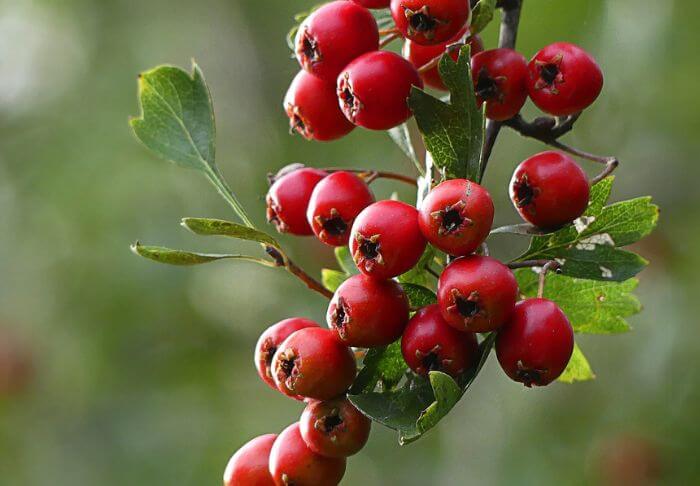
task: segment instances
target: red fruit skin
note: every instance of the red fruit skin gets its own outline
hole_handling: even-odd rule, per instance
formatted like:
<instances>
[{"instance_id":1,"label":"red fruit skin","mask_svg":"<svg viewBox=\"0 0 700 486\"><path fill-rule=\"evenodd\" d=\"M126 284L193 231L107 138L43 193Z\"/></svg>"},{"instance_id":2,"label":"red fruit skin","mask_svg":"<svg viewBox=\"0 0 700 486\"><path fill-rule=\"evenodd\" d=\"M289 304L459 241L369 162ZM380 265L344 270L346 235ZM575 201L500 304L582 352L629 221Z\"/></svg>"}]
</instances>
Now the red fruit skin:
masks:
<instances>
[{"instance_id":1,"label":"red fruit skin","mask_svg":"<svg viewBox=\"0 0 700 486\"><path fill-rule=\"evenodd\" d=\"M301 435L298 422L289 426L280 434L272 447L270 454L269 470L276 486L334 486L340 483L345 473L346 459L325 457L315 453L308 448Z\"/></svg>"},{"instance_id":2,"label":"red fruit skin","mask_svg":"<svg viewBox=\"0 0 700 486\"><path fill-rule=\"evenodd\" d=\"M338 398L330 401L314 401L308 404L302 414L299 424L301 434L304 441L312 451L325 457L342 458L354 455L364 447L368 440L372 422L360 412L345 398Z\"/></svg>"},{"instance_id":3,"label":"red fruit skin","mask_svg":"<svg viewBox=\"0 0 700 486\"><path fill-rule=\"evenodd\" d=\"M295 50L298 61L304 69L327 82L334 83L341 70L351 61L366 52L375 51L379 48L379 34L376 21L370 11L356 3L345 1L335 1L321 6L305 19L300 26L295 39Z\"/></svg>"},{"instance_id":4,"label":"red fruit skin","mask_svg":"<svg viewBox=\"0 0 700 486\"><path fill-rule=\"evenodd\" d=\"M291 83L284 100L283 106L290 120L290 130L301 135L307 140L328 141L338 139L349 133L354 129L354 125L348 121L338 107L334 84L322 80L304 71L300 71Z\"/></svg>"},{"instance_id":5,"label":"red fruit skin","mask_svg":"<svg viewBox=\"0 0 700 486\"><path fill-rule=\"evenodd\" d=\"M289 233L300 236L312 236L313 232L306 218L306 214L310 198L314 188L320 181L328 175L325 171L309 168L301 168L285 175L276 180L269 189L266 197L267 209L266 213L268 222L274 224L279 233Z\"/></svg>"},{"instance_id":6,"label":"red fruit skin","mask_svg":"<svg viewBox=\"0 0 700 486\"><path fill-rule=\"evenodd\" d=\"M276 486L269 469L269 460L271 448L277 437L277 434L266 434L253 439L240 448L231 458L226 468L223 479L223 486Z\"/></svg>"},{"instance_id":7,"label":"red fruit skin","mask_svg":"<svg viewBox=\"0 0 700 486\"><path fill-rule=\"evenodd\" d=\"M558 42L545 47L536 54L529 63L528 91L531 99L542 111L555 116L565 116L580 112L592 104L597 98L602 90L603 84L603 74L597 63L592 56L576 45L564 42Z\"/></svg>"},{"instance_id":8,"label":"red fruit skin","mask_svg":"<svg viewBox=\"0 0 700 486\"><path fill-rule=\"evenodd\" d=\"M366 8L373 9L379 9L388 8L390 4L390 0L352 0L353 2Z\"/></svg>"},{"instance_id":9,"label":"red fruit skin","mask_svg":"<svg viewBox=\"0 0 700 486\"><path fill-rule=\"evenodd\" d=\"M307 210L307 220L316 236L324 243L331 246L342 246L348 243L352 226L356 218L361 211L374 202L374 196L366 183L358 176L349 172L340 171L330 175L316 185L312 193Z\"/></svg>"},{"instance_id":10,"label":"red fruit skin","mask_svg":"<svg viewBox=\"0 0 700 486\"><path fill-rule=\"evenodd\" d=\"M389 279L405 273L416 265L426 249L427 242L420 230L418 223L418 211L412 206L399 201L385 200L370 205L356 218L350 238L350 249L354 262L362 273L377 279Z\"/></svg>"},{"instance_id":11,"label":"red fruit skin","mask_svg":"<svg viewBox=\"0 0 700 486\"><path fill-rule=\"evenodd\" d=\"M330 330L316 327L308 327L295 332L288 337L280 346L273 358L272 367L273 378L278 389L287 396L294 397L298 396L320 400L327 400L339 396L345 392L353 382L356 374L356 363L352 351L338 340Z\"/></svg>"},{"instance_id":12,"label":"red fruit skin","mask_svg":"<svg viewBox=\"0 0 700 486\"><path fill-rule=\"evenodd\" d=\"M409 313L409 302L401 286L393 280L380 280L360 274L350 277L336 291L328 307L327 320L328 325L337 338L348 346L368 348L391 344L400 337L408 321Z\"/></svg>"},{"instance_id":13,"label":"red fruit skin","mask_svg":"<svg viewBox=\"0 0 700 486\"><path fill-rule=\"evenodd\" d=\"M490 194L481 185L465 179L452 179L444 182L432 189L421 205L418 220L421 232L428 241L439 249L453 256L465 256L471 254L485 241L493 225L494 213L494 206Z\"/></svg>"},{"instance_id":14,"label":"red fruit skin","mask_svg":"<svg viewBox=\"0 0 700 486\"><path fill-rule=\"evenodd\" d=\"M460 332L446 323L442 316L438 305L434 304L419 310L410 321L403 335L401 346L404 359L411 369L418 374L426 376L431 371L440 371L456 378L473 366L478 356L478 345L475 334L468 332Z\"/></svg>"},{"instance_id":15,"label":"red fruit skin","mask_svg":"<svg viewBox=\"0 0 700 486\"><path fill-rule=\"evenodd\" d=\"M457 35L445 42L433 45L422 45L407 39L404 43L402 52L404 57L418 69L445 53L448 46L461 40L467 33L469 29L465 26ZM439 74L437 66L420 74L424 84L438 90L447 91L448 89L443 82ZM469 38L468 43L471 48L471 54L472 56L484 50L483 43L481 37L477 34ZM457 61L459 53L456 49L449 53L452 59Z\"/></svg>"},{"instance_id":16,"label":"red fruit skin","mask_svg":"<svg viewBox=\"0 0 700 486\"><path fill-rule=\"evenodd\" d=\"M422 45L432 45L447 41L456 35L468 23L471 14L469 1L461 0L391 0L390 9L396 26L404 37Z\"/></svg>"},{"instance_id":17,"label":"red fruit skin","mask_svg":"<svg viewBox=\"0 0 700 486\"><path fill-rule=\"evenodd\" d=\"M397 54L387 51L376 51L362 55L350 63L339 75L337 81L337 94L341 109L349 121L356 125L373 130L388 130L406 121L411 115L407 101L413 86L422 87L423 83L415 67L409 62Z\"/></svg>"},{"instance_id":18,"label":"red fruit skin","mask_svg":"<svg viewBox=\"0 0 700 486\"><path fill-rule=\"evenodd\" d=\"M511 49L499 48L481 52L473 57L471 62L475 91L479 105L486 103L486 115L490 120L503 121L511 118L518 114L526 102L528 93L527 85L528 77L528 68L526 59L519 53Z\"/></svg>"},{"instance_id":19,"label":"red fruit skin","mask_svg":"<svg viewBox=\"0 0 700 486\"><path fill-rule=\"evenodd\" d=\"M449 265L440 277L438 285L438 301L442 315L446 322L458 330L481 333L494 331L503 325L511 316L518 296L518 286L512 271L497 260L490 257L473 255L460 258Z\"/></svg>"},{"instance_id":20,"label":"red fruit skin","mask_svg":"<svg viewBox=\"0 0 700 486\"><path fill-rule=\"evenodd\" d=\"M548 150L523 161L516 169L510 182L510 195L514 205L522 218L536 226L548 229L554 229L573 221L584 213L589 203L590 187L586 174L575 161L563 153Z\"/></svg>"},{"instance_id":21,"label":"red fruit skin","mask_svg":"<svg viewBox=\"0 0 700 486\"><path fill-rule=\"evenodd\" d=\"M499 330L496 342L497 358L503 369L510 378L527 386L545 386L558 378L563 372L568 364L574 349L574 331L563 311L553 302L546 299L537 298L524 300L518 303L509 322Z\"/></svg>"},{"instance_id":22,"label":"red fruit skin","mask_svg":"<svg viewBox=\"0 0 700 486\"><path fill-rule=\"evenodd\" d=\"M275 383L272 372L271 366L274 355L279 347L290 335L299 330L310 327L320 327L317 323L309 319L296 317L283 320L271 326L263 332L257 342L255 350L255 358L254 358L256 369L260 378L272 388L276 390L278 389Z\"/></svg>"}]
</instances>

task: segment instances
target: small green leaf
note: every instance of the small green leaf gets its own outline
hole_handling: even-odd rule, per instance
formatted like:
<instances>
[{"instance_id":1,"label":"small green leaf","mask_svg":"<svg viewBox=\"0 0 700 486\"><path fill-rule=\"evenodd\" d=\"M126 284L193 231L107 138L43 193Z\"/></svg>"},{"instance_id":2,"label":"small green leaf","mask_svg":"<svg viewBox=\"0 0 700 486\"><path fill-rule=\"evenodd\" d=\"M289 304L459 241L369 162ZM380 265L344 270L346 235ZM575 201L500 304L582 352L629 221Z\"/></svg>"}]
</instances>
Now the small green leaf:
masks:
<instances>
[{"instance_id":1,"label":"small green leaf","mask_svg":"<svg viewBox=\"0 0 700 486\"><path fill-rule=\"evenodd\" d=\"M345 246L335 248L335 256L338 263L342 271L349 275L357 274L359 272L350 253L349 248Z\"/></svg>"},{"instance_id":2,"label":"small green leaf","mask_svg":"<svg viewBox=\"0 0 700 486\"><path fill-rule=\"evenodd\" d=\"M433 304L437 303L437 298L434 292L422 286L408 283L402 284L403 289L407 296L412 309L418 309Z\"/></svg>"},{"instance_id":3,"label":"small green leaf","mask_svg":"<svg viewBox=\"0 0 700 486\"><path fill-rule=\"evenodd\" d=\"M423 175L425 171L416 153L412 140L408 125L405 123L388 130L388 133L390 137L399 148L416 167L420 174Z\"/></svg>"},{"instance_id":4,"label":"small green leaf","mask_svg":"<svg viewBox=\"0 0 700 486\"><path fill-rule=\"evenodd\" d=\"M191 252L171 249L163 247L141 245L138 241L131 246L131 251L136 254L143 257L160 263L179 266L188 266L202 264L225 259L232 259L249 261L270 267L274 267L275 263L262 259L245 255L231 254L211 254Z\"/></svg>"},{"instance_id":5,"label":"small green leaf","mask_svg":"<svg viewBox=\"0 0 700 486\"><path fill-rule=\"evenodd\" d=\"M401 339L388 346L369 349L363 360L363 366L352 386L351 393L355 395L374 391L377 384L381 384L383 390L390 390L399 382L406 372L408 367L403 358L401 350Z\"/></svg>"},{"instance_id":6,"label":"small green leaf","mask_svg":"<svg viewBox=\"0 0 700 486\"><path fill-rule=\"evenodd\" d=\"M444 417L450 412L462 396L462 391L456 382L448 375L441 372L433 371L429 373L429 378L433 391L436 400L422 413L417 422L417 429L421 434L432 428Z\"/></svg>"},{"instance_id":7,"label":"small green leaf","mask_svg":"<svg viewBox=\"0 0 700 486\"><path fill-rule=\"evenodd\" d=\"M575 382L595 380L595 375L592 370L588 361L577 344L575 344L573 353L569 363L563 374L558 379L559 381L570 384Z\"/></svg>"},{"instance_id":8,"label":"small green leaf","mask_svg":"<svg viewBox=\"0 0 700 486\"><path fill-rule=\"evenodd\" d=\"M271 236L259 230L236 223L218 219L198 218L184 218L181 223L187 229L198 235L209 236L225 236L243 240L252 241L271 246L276 248L280 248L279 243Z\"/></svg>"},{"instance_id":9,"label":"small green leaf","mask_svg":"<svg viewBox=\"0 0 700 486\"><path fill-rule=\"evenodd\" d=\"M496 0L479 0L473 10L472 17L472 21L470 25L470 32L472 35L480 33L492 20L494 16L494 12L496 8Z\"/></svg>"},{"instance_id":10,"label":"small green leaf","mask_svg":"<svg viewBox=\"0 0 700 486\"><path fill-rule=\"evenodd\" d=\"M323 286L332 292L335 292L342 283L350 277L350 276L342 272L336 270L326 269L322 269L322 282Z\"/></svg>"},{"instance_id":11,"label":"small green leaf","mask_svg":"<svg viewBox=\"0 0 700 486\"><path fill-rule=\"evenodd\" d=\"M424 253L417 264L408 272L398 277L398 281L403 284L413 284L422 286L428 288L434 286L435 281L435 277L427 271L435 255L435 251L432 246L428 245Z\"/></svg>"}]
</instances>

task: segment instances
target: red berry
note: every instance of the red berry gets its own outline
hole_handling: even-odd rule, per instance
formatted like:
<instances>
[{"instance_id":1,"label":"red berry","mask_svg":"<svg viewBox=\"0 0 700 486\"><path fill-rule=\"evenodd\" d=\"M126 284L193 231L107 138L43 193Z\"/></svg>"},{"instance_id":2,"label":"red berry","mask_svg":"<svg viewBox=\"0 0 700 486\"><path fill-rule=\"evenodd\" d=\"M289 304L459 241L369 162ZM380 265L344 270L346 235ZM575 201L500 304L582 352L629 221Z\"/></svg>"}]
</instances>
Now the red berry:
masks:
<instances>
[{"instance_id":1,"label":"red berry","mask_svg":"<svg viewBox=\"0 0 700 486\"><path fill-rule=\"evenodd\" d=\"M311 195L315 186L328 174L320 170L308 168L302 168L284 175L275 181L270 188L266 197L268 222L274 224L277 230L282 233L289 233L301 236L312 235L313 232L306 218L306 213Z\"/></svg>"},{"instance_id":2,"label":"red berry","mask_svg":"<svg viewBox=\"0 0 700 486\"><path fill-rule=\"evenodd\" d=\"M308 404L302 414L299 424L301 434L304 441L312 451L325 457L344 458L355 454L363 448L369 437L371 425L371 421L360 412L345 398L338 398L330 401L315 401Z\"/></svg>"},{"instance_id":3,"label":"red berry","mask_svg":"<svg viewBox=\"0 0 700 486\"><path fill-rule=\"evenodd\" d=\"M360 271L369 276L379 279L389 279L402 274L414 267L421 257L426 247L427 243L419 228L418 221L418 212L413 206L398 201L386 200L372 204L362 211L353 224L350 240L350 249L355 263Z\"/></svg>"},{"instance_id":4,"label":"red berry","mask_svg":"<svg viewBox=\"0 0 700 486\"><path fill-rule=\"evenodd\" d=\"M511 316L518 294L518 285L511 270L497 260L489 257L473 255L456 260L445 269L439 280L438 287L438 301L443 318L457 330L483 333L494 331L503 325Z\"/></svg>"},{"instance_id":5,"label":"red berry","mask_svg":"<svg viewBox=\"0 0 700 486\"><path fill-rule=\"evenodd\" d=\"M401 336L409 317L409 305L408 300L401 286L392 280L379 280L363 275L355 275L344 282L337 290L329 305L327 313L327 323L336 336L348 346L367 348L388 345L395 341Z\"/></svg>"},{"instance_id":6,"label":"red berry","mask_svg":"<svg viewBox=\"0 0 700 486\"><path fill-rule=\"evenodd\" d=\"M554 302L539 298L525 300L518 303L510 320L498 333L496 344L497 359L509 378L529 386L544 386L557 379L567 367L574 349L574 335L572 327L563 311Z\"/></svg>"},{"instance_id":7,"label":"red berry","mask_svg":"<svg viewBox=\"0 0 700 486\"><path fill-rule=\"evenodd\" d=\"M355 3L370 9L381 9L388 8L391 0L351 0Z\"/></svg>"},{"instance_id":8,"label":"red berry","mask_svg":"<svg viewBox=\"0 0 700 486\"><path fill-rule=\"evenodd\" d=\"M529 94L534 103L543 111L555 116L566 116L582 111L593 103L599 95L603 86L603 74L597 63L586 51L575 45L559 41L542 49L533 57L528 66L529 70L528 87Z\"/></svg>"},{"instance_id":9,"label":"red berry","mask_svg":"<svg viewBox=\"0 0 700 486\"><path fill-rule=\"evenodd\" d=\"M419 223L421 231L431 244L450 255L457 256L465 256L472 253L484 242L492 227L494 215L494 206L490 194L480 185L465 179L452 179L444 182L432 189L421 205L419 213Z\"/></svg>"},{"instance_id":10,"label":"red berry","mask_svg":"<svg viewBox=\"0 0 700 486\"><path fill-rule=\"evenodd\" d=\"M435 304L419 310L409 322L402 339L402 353L406 362L412 370L421 375L426 375L431 371L441 371L455 378L474 365L478 352L478 346L475 334L468 332L460 332L446 323L441 314L439 306Z\"/></svg>"},{"instance_id":11,"label":"red berry","mask_svg":"<svg viewBox=\"0 0 700 486\"><path fill-rule=\"evenodd\" d=\"M536 155L522 162L515 170L510 185L511 199L519 213L526 221L543 228L556 228L573 221L584 213L588 205L590 193L590 186L586 175L576 162L566 155L558 152L548 151Z\"/></svg>"},{"instance_id":12,"label":"red berry","mask_svg":"<svg viewBox=\"0 0 700 486\"><path fill-rule=\"evenodd\" d=\"M376 51L362 55L350 63L339 76L337 82L337 95L346 118L356 125L375 130L386 130L401 124L412 116L407 102L412 86L422 87L422 81L415 67L400 56L392 52L384 51Z\"/></svg>"},{"instance_id":13,"label":"red berry","mask_svg":"<svg viewBox=\"0 0 700 486\"><path fill-rule=\"evenodd\" d=\"M419 44L408 39L404 42L403 51L403 56L407 59L418 69L424 66L434 59L445 53L448 46L460 41L468 32L468 28L464 27L457 35L445 42L428 46ZM448 89L443 82L437 66L420 74L425 84L436 89L445 91ZM468 43L471 48L471 56L483 51L483 43L479 35L474 35L469 38ZM449 54L454 61L458 60L459 51L453 49Z\"/></svg>"},{"instance_id":14,"label":"red berry","mask_svg":"<svg viewBox=\"0 0 700 486\"><path fill-rule=\"evenodd\" d=\"M319 455L310 450L301 436L299 424L298 422L289 426L280 434L272 447L270 454L269 470L277 486L334 486L340 483L344 475L346 466L346 460L341 458L330 458ZM247 484L242 482L242 486Z\"/></svg>"},{"instance_id":15,"label":"red berry","mask_svg":"<svg viewBox=\"0 0 700 486\"><path fill-rule=\"evenodd\" d=\"M469 1L463 0L391 0L391 13L397 27L404 37L423 45L437 44L448 40L455 36L467 23L470 17L470 8Z\"/></svg>"},{"instance_id":16,"label":"red berry","mask_svg":"<svg viewBox=\"0 0 700 486\"><path fill-rule=\"evenodd\" d=\"M336 339L332 332L323 328L309 327L293 332L280 346L273 358L272 371L277 388L283 393L292 397L298 396L322 400L334 398L344 393L354 381L356 370L355 358L351 350Z\"/></svg>"},{"instance_id":17,"label":"red berry","mask_svg":"<svg viewBox=\"0 0 700 486\"><path fill-rule=\"evenodd\" d=\"M333 246L342 246L348 243L353 222L359 213L365 208L374 202L374 196L364 180L352 173L342 171L331 174L319 183L315 187L308 205L307 214L307 220L316 236L324 243Z\"/></svg>"},{"instance_id":18,"label":"red berry","mask_svg":"<svg viewBox=\"0 0 700 486\"><path fill-rule=\"evenodd\" d=\"M224 486L236 486L240 485L253 486L276 486L269 469L269 460L271 448L277 437L277 434L266 434L258 437L250 441L240 448L231 458L226 468L223 479Z\"/></svg>"},{"instance_id":19,"label":"red berry","mask_svg":"<svg viewBox=\"0 0 700 486\"><path fill-rule=\"evenodd\" d=\"M326 81L333 83L343 68L355 58L367 52L376 51L379 47L379 34L377 24L372 14L365 8L355 3L346 1L334 1L318 8L302 22L297 33L295 43L296 55L300 64L305 70Z\"/></svg>"},{"instance_id":20,"label":"red berry","mask_svg":"<svg viewBox=\"0 0 700 486\"><path fill-rule=\"evenodd\" d=\"M479 53L473 57L471 61L473 81L478 103L486 103L486 116L492 120L503 121L513 117L519 113L527 98L527 89L528 69L526 59L519 53L511 49L499 48Z\"/></svg>"}]
</instances>

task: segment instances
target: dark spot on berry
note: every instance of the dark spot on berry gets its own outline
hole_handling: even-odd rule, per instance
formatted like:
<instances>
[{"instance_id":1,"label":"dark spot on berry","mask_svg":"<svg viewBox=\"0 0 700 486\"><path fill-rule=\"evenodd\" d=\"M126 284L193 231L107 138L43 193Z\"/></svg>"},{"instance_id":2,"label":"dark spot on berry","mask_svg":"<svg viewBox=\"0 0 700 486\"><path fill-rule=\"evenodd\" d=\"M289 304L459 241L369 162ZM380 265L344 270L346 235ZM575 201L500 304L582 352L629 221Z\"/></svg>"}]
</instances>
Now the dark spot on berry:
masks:
<instances>
[{"instance_id":1,"label":"dark spot on berry","mask_svg":"<svg viewBox=\"0 0 700 486\"><path fill-rule=\"evenodd\" d=\"M288 358L284 358L280 360L280 368L284 376L288 377L292 375L294 368L296 364L296 357L292 357Z\"/></svg>"},{"instance_id":2,"label":"dark spot on berry","mask_svg":"<svg viewBox=\"0 0 700 486\"><path fill-rule=\"evenodd\" d=\"M453 208L446 211L442 214L441 223L442 228L444 229L445 233L451 233L457 231L462 225L464 221L461 215L459 210Z\"/></svg>"},{"instance_id":3,"label":"dark spot on berry","mask_svg":"<svg viewBox=\"0 0 700 486\"><path fill-rule=\"evenodd\" d=\"M462 298L458 298L454 301L458 311L463 317L468 318L476 316L480 310L478 303L468 300Z\"/></svg>"},{"instance_id":4,"label":"dark spot on berry","mask_svg":"<svg viewBox=\"0 0 700 486\"><path fill-rule=\"evenodd\" d=\"M527 178L522 178L517 184L515 188L515 197L517 205L520 208L528 206L533 203L535 195L535 191L533 187L528 183Z\"/></svg>"},{"instance_id":5,"label":"dark spot on berry","mask_svg":"<svg viewBox=\"0 0 700 486\"><path fill-rule=\"evenodd\" d=\"M302 43L301 47L302 55L308 63L312 64L319 61L321 56L317 46L317 42L310 36L308 32L304 32L302 39Z\"/></svg>"},{"instance_id":6,"label":"dark spot on berry","mask_svg":"<svg viewBox=\"0 0 700 486\"><path fill-rule=\"evenodd\" d=\"M540 72L540 76L544 82L548 85L550 85L554 83L556 79L559 74L559 68L557 64L550 63L542 66Z\"/></svg>"},{"instance_id":7,"label":"dark spot on berry","mask_svg":"<svg viewBox=\"0 0 700 486\"><path fill-rule=\"evenodd\" d=\"M438 355L435 351L431 351L431 352L423 357L421 361L422 366L427 372L434 371L442 371L441 361Z\"/></svg>"},{"instance_id":8,"label":"dark spot on berry","mask_svg":"<svg viewBox=\"0 0 700 486\"><path fill-rule=\"evenodd\" d=\"M426 32L431 31L435 29L437 23L434 18L428 15L419 12L412 15L409 20L409 24L412 29L418 32Z\"/></svg>"},{"instance_id":9,"label":"dark spot on berry","mask_svg":"<svg viewBox=\"0 0 700 486\"><path fill-rule=\"evenodd\" d=\"M364 239L360 245L359 249L362 254L365 258L370 260L375 259L379 256L379 251L380 245L378 241L372 243L371 239Z\"/></svg>"},{"instance_id":10,"label":"dark spot on berry","mask_svg":"<svg viewBox=\"0 0 700 486\"><path fill-rule=\"evenodd\" d=\"M321 419L321 429L324 433L329 434L335 429L343 424L343 420L340 415L337 411L326 416Z\"/></svg>"},{"instance_id":11,"label":"dark spot on berry","mask_svg":"<svg viewBox=\"0 0 700 486\"><path fill-rule=\"evenodd\" d=\"M341 329L344 327L347 315L344 306L338 305L335 311L335 315L334 324L336 328Z\"/></svg>"},{"instance_id":12,"label":"dark spot on berry","mask_svg":"<svg viewBox=\"0 0 700 486\"><path fill-rule=\"evenodd\" d=\"M269 346L271 347L266 347L264 350L263 355L267 368L270 369L274 355L277 351L277 347L275 346Z\"/></svg>"},{"instance_id":13,"label":"dark spot on berry","mask_svg":"<svg viewBox=\"0 0 700 486\"><path fill-rule=\"evenodd\" d=\"M475 89L476 95L483 100L499 99L501 93L497 83L490 75L486 68L482 68L479 72Z\"/></svg>"},{"instance_id":14,"label":"dark spot on berry","mask_svg":"<svg viewBox=\"0 0 700 486\"><path fill-rule=\"evenodd\" d=\"M541 385L542 381L542 376L543 372L539 370L535 370L522 368L516 371L516 376L517 380L523 383L527 387L531 387L534 385Z\"/></svg>"},{"instance_id":15,"label":"dark spot on berry","mask_svg":"<svg viewBox=\"0 0 700 486\"><path fill-rule=\"evenodd\" d=\"M348 229L348 225L343 220L340 216L336 216L325 220L322 225L324 230L329 234L333 236L340 236L346 233Z\"/></svg>"}]
</instances>

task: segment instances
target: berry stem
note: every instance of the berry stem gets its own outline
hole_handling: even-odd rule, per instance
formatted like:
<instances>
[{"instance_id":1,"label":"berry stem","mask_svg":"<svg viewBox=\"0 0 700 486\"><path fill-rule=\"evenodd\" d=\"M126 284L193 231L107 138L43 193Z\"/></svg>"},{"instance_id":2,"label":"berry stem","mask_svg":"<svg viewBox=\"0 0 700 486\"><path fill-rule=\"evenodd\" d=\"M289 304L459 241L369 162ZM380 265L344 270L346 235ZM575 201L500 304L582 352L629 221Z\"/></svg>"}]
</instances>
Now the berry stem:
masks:
<instances>
[{"instance_id":1,"label":"berry stem","mask_svg":"<svg viewBox=\"0 0 700 486\"><path fill-rule=\"evenodd\" d=\"M560 268L560 264L553 259L545 264L542 268L539 276L539 280L537 297L542 298L544 294L546 279L548 272L557 270Z\"/></svg>"},{"instance_id":2,"label":"berry stem","mask_svg":"<svg viewBox=\"0 0 700 486\"><path fill-rule=\"evenodd\" d=\"M400 36L400 30L395 27L391 27L393 28L381 29L379 31L379 35L381 36L395 34L399 34Z\"/></svg>"},{"instance_id":3,"label":"berry stem","mask_svg":"<svg viewBox=\"0 0 700 486\"><path fill-rule=\"evenodd\" d=\"M390 172L364 169L333 168L332 168L320 169L329 173L339 172L343 172L342 171L355 173L369 184L376 180L381 178L385 179L396 180L417 187L418 183L416 179L402 174Z\"/></svg>"},{"instance_id":4,"label":"berry stem","mask_svg":"<svg viewBox=\"0 0 700 486\"><path fill-rule=\"evenodd\" d=\"M612 173L619 165L619 160L613 156L600 156L583 151L567 145L555 140L550 145L568 153L585 159L591 161L602 164L606 164L604 170L590 181L591 185L594 185L601 181Z\"/></svg>"},{"instance_id":5,"label":"berry stem","mask_svg":"<svg viewBox=\"0 0 700 486\"><path fill-rule=\"evenodd\" d=\"M400 33L397 31L395 31L388 34L388 35L381 39L379 46L380 50L381 49L385 47L395 40L401 37Z\"/></svg>"},{"instance_id":6,"label":"berry stem","mask_svg":"<svg viewBox=\"0 0 700 486\"><path fill-rule=\"evenodd\" d=\"M436 67L439 63L444 54L448 54L456 50L458 50L468 42L469 38L468 36L464 41L457 42L446 46L445 51L439 55L434 58L430 61L418 68L418 72L422 74Z\"/></svg>"},{"instance_id":7,"label":"berry stem","mask_svg":"<svg viewBox=\"0 0 700 486\"><path fill-rule=\"evenodd\" d=\"M278 267L282 267L298 278L310 289L316 292L330 300L333 296L333 293L326 289L322 284L305 272L302 268L297 265L280 249L270 246L266 246L265 250Z\"/></svg>"}]
</instances>

